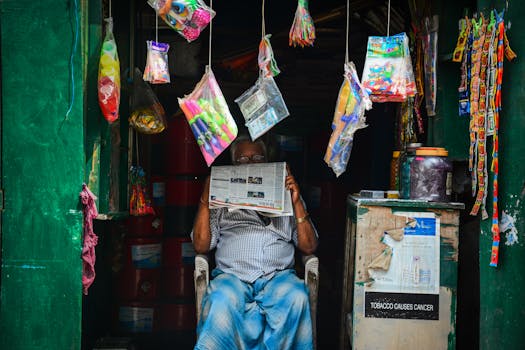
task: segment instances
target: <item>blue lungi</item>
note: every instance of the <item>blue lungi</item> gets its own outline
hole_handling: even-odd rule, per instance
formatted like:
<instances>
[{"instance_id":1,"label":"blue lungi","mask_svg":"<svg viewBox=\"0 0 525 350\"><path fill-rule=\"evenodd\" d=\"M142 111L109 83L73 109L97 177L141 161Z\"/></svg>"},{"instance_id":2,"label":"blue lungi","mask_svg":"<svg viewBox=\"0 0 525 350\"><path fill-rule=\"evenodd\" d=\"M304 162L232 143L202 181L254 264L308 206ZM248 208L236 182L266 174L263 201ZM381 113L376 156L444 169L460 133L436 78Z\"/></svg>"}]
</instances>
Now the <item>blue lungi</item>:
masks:
<instances>
[{"instance_id":1,"label":"blue lungi","mask_svg":"<svg viewBox=\"0 0 525 350\"><path fill-rule=\"evenodd\" d=\"M201 316L197 329L198 339L194 350L256 350L263 349L268 350L313 349L312 328L308 292L303 280L299 279L291 269L277 272L272 278L268 279L261 277L253 283L245 283L233 275L215 269L212 274L216 277L211 280L203 299Z\"/></svg>"}]
</instances>

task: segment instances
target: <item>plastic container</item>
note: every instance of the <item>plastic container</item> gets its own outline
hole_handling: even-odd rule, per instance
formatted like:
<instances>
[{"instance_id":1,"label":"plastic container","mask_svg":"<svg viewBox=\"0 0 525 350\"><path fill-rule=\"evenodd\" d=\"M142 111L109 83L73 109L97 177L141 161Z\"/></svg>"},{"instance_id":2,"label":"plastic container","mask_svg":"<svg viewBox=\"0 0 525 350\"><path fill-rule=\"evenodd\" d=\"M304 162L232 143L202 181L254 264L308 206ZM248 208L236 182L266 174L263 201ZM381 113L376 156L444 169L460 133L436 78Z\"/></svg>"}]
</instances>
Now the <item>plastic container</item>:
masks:
<instances>
[{"instance_id":1,"label":"plastic container","mask_svg":"<svg viewBox=\"0 0 525 350\"><path fill-rule=\"evenodd\" d=\"M138 269L129 268L122 270L116 277L117 285L115 289L117 297L121 300L128 300L153 301L159 296L161 272L161 269Z\"/></svg>"},{"instance_id":2,"label":"plastic container","mask_svg":"<svg viewBox=\"0 0 525 350\"><path fill-rule=\"evenodd\" d=\"M152 333L158 331L159 315L159 309L158 304L151 302L135 302L121 302L116 309L116 327L118 333Z\"/></svg>"},{"instance_id":3,"label":"plastic container","mask_svg":"<svg viewBox=\"0 0 525 350\"><path fill-rule=\"evenodd\" d=\"M175 302L166 302L161 304L160 311L159 328L163 331L178 331L195 329L196 325L195 304L193 300L180 300Z\"/></svg>"},{"instance_id":4,"label":"plastic container","mask_svg":"<svg viewBox=\"0 0 525 350\"><path fill-rule=\"evenodd\" d=\"M192 298L195 296L194 279L194 265L186 265L170 268L163 268L162 273L161 294L163 298L173 299L174 298Z\"/></svg>"},{"instance_id":5,"label":"plastic container","mask_svg":"<svg viewBox=\"0 0 525 350\"><path fill-rule=\"evenodd\" d=\"M422 147L416 150L416 155L410 165L410 198L424 200L442 202L450 201L452 180L452 165L448 157L448 152L443 148Z\"/></svg>"},{"instance_id":6,"label":"plastic container","mask_svg":"<svg viewBox=\"0 0 525 350\"><path fill-rule=\"evenodd\" d=\"M391 159L390 170L390 190L398 191L399 189L399 178L400 156L401 151L393 151L392 160Z\"/></svg>"},{"instance_id":7,"label":"plastic container","mask_svg":"<svg viewBox=\"0 0 525 350\"><path fill-rule=\"evenodd\" d=\"M399 165L399 186L400 198L405 199L410 199L410 190L411 186L410 177L410 165L413 160L415 156L416 149L421 147L423 145L420 143L411 143L407 145L407 146L405 151L400 153Z\"/></svg>"}]
</instances>

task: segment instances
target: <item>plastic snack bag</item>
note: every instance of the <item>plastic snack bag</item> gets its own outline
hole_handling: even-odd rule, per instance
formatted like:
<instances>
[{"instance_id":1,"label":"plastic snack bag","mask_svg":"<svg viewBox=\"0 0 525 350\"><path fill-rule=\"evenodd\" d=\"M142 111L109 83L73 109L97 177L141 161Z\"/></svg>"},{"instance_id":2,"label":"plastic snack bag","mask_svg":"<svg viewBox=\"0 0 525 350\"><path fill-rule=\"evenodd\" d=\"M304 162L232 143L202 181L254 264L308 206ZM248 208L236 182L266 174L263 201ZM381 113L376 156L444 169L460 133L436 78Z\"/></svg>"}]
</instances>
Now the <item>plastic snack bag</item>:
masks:
<instances>
[{"instance_id":1,"label":"plastic snack bag","mask_svg":"<svg viewBox=\"0 0 525 350\"><path fill-rule=\"evenodd\" d=\"M246 91L234 101L238 104L243 115L252 140L256 139L265 133L275 125L290 114L280 92L272 76L266 77L261 74L255 85Z\"/></svg>"},{"instance_id":2,"label":"plastic snack bag","mask_svg":"<svg viewBox=\"0 0 525 350\"><path fill-rule=\"evenodd\" d=\"M150 196L148 192L148 187L144 171L142 167L138 166L132 166L130 170L130 181L131 189L130 202L129 209L130 215L139 216L151 214L155 214L153 208L151 204L151 200Z\"/></svg>"},{"instance_id":3,"label":"plastic snack bag","mask_svg":"<svg viewBox=\"0 0 525 350\"><path fill-rule=\"evenodd\" d=\"M308 0L299 0L297 8L295 14L294 21L290 30L289 35L289 46L294 46L294 47L298 45L302 47L307 46L313 46L314 41L316 36L315 33L315 29L313 20L308 10Z\"/></svg>"},{"instance_id":4,"label":"plastic snack bag","mask_svg":"<svg viewBox=\"0 0 525 350\"><path fill-rule=\"evenodd\" d=\"M345 64L344 81L340 89L338 97L332 125L332 133L325 155L324 159L328 166L332 168L337 177L341 175L346 169L352 148L354 133L358 130L366 127L364 112L372 108L372 103L366 91L359 82L355 66L352 62Z\"/></svg>"},{"instance_id":5,"label":"plastic snack bag","mask_svg":"<svg viewBox=\"0 0 525 350\"><path fill-rule=\"evenodd\" d=\"M198 38L201 32L209 23L216 13L201 0L177 0L173 1L165 0L148 0L148 3L167 24L190 42Z\"/></svg>"},{"instance_id":6,"label":"plastic snack bag","mask_svg":"<svg viewBox=\"0 0 525 350\"><path fill-rule=\"evenodd\" d=\"M139 132L146 134L156 134L162 132L166 127L166 123L165 110L158 100L155 94L147 83L143 80L143 76L139 69L135 68L133 84L133 89L132 112L129 121L130 125Z\"/></svg>"},{"instance_id":7,"label":"plastic snack bag","mask_svg":"<svg viewBox=\"0 0 525 350\"><path fill-rule=\"evenodd\" d=\"M364 69L363 68L362 84L369 94L372 101L377 102L400 102L405 101L408 96L413 96L416 92L413 72L408 49L408 38L404 32L393 36L383 37L373 36L368 38L367 52Z\"/></svg>"},{"instance_id":8,"label":"plastic snack bag","mask_svg":"<svg viewBox=\"0 0 525 350\"><path fill-rule=\"evenodd\" d=\"M273 77L277 76L280 72L274 57L273 50L271 46L270 41L271 34L266 34L261 40L259 45L258 62L259 67L265 77Z\"/></svg>"},{"instance_id":9,"label":"plastic snack bag","mask_svg":"<svg viewBox=\"0 0 525 350\"><path fill-rule=\"evenodd\" d=\"M147 41L147 55L146 66L144 72L143 79L153 84L162 84L170 82L170 75L168 67L168 56L169 44L152 41Z\"/></svg>"},{"instance_id":10,"label":"plastic snack bag","mask_svg":"<svg viewBox=\"0 0 525 350\"><path fill-rule=\"evenodd\" d=\"M119 116L120 92L120 67L116 43L113 34L113 19L111 17L105 19L106 23L106 34L102 46L99 64L98 79L98 94L99 104L103 115L106 120L111 123L117 120Z\"/></svg>"},{"instance_id":11,"label":"plastic snack bag","mask_svg":"<svg viewBox=\"0 0 525 350\"><path fill-rule=\"evenodd\" d=\"M178 99L179 104L188 122L205 160L208 166L226 149L237 136L238 129L228 107L211 69L207 65L205 74L190 94Z\"/></svg>"}]
</instances>

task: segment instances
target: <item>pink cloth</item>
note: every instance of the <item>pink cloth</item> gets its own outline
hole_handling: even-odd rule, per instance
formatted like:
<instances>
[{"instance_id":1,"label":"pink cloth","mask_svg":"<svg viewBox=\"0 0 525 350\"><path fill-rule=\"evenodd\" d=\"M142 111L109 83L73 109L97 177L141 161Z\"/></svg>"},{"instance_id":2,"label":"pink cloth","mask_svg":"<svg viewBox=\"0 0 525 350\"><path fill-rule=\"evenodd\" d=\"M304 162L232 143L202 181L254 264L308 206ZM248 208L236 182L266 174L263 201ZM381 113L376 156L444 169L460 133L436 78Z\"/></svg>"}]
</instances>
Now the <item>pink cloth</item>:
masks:
<instances>
[{"instance_id":1,"label":"pink cloth","mask_svg":"<svg viewBox=\"0 0 525 350\"><path fill-rule=\"evenodd\" d=\"M95 260L96 262L95 247L98 242L98 238L93 230L93 219L97 217L98 213L95 202L96 197L89 189L86 184L83 184L83 188L79 195L83 206L83 240L82 259L83 267L82 276L83 292L86 296L88 293L88 289L94 281L95 277Z\"/></svg>"}]
</instances>

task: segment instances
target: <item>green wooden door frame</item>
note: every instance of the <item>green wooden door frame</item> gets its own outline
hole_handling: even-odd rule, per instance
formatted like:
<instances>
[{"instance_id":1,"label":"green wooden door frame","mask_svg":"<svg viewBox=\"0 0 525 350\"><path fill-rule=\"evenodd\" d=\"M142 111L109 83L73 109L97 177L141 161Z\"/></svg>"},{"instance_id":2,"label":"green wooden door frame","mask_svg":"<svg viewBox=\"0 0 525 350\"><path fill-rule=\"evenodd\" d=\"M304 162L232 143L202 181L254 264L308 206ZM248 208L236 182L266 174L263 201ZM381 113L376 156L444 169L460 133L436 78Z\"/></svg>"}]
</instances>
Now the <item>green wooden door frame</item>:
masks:
<instances>
[{"instance_id":1,"label":"green wooden door frame","mask_svg":"<svg viewBox=\"0 0 525 350\"><path fill-rule=\"evenodd\" d=\"M2 81L2 180L5 192L5 207L2 213L2 249L0 323L0 348L13 350L22 349L79 349L81 320L81 274L82 214L78 198L84 178L84 107L86 27L87 0L43 0L39 1L0 1Z\"/></svg>"}]
</instances>

